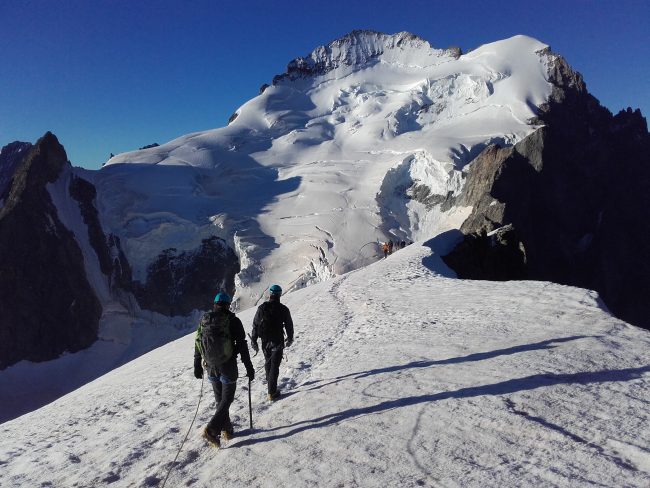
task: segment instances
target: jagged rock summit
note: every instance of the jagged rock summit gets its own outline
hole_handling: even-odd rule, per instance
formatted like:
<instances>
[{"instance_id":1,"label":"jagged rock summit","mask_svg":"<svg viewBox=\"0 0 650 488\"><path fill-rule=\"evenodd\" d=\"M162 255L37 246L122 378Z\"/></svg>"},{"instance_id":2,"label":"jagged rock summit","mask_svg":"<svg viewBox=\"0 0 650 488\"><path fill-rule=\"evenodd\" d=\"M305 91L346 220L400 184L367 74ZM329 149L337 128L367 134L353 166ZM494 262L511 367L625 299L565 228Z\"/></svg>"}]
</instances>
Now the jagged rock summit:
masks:
<instances>
[{"instance_id":1,"label":"jagged rock summit","mask_svg":"<svg viewBox=\"0 0 650 488\"><path fill-rule=\"evenodd\" d=\"M365 68L377 63L422 64L437 64L448 61L450 57L456 59L461 55L460 49L456 48L445 50L434 49L427 41L413 34L405 32L389 35L379 32L367 30L356 30L324 46L320 46L307 56L297 58L289 63L285 74L276 76L273 80L274 85L286 80L294 80L301 77L323 75L340 68L351 70Z\"/></svg>"}]
</instances>

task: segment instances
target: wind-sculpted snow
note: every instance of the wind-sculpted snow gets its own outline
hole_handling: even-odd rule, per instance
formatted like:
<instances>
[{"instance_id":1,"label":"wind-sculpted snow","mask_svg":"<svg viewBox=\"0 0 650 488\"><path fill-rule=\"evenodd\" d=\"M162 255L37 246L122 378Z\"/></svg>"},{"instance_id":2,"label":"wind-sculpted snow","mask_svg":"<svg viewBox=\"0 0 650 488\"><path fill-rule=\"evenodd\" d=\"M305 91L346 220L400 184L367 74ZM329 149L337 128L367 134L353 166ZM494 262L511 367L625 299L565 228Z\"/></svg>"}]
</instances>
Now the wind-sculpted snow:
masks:
<instances>
[{"instance_id":1,"label":"wind-sculpted snow","mask_svg":"<svg viewBox=\"0 0 650 488\"><path fill-rule=\"evenodd\" d=\"M439 258L455 241L457 233L449 232L421 246L414 244L370 266L284 296L295 322L295 343L286 350L279 381L285 398L268 405L261 356L253 358L258 374L252 385L253 432L248 429L247 383L241 378L231 412L237 435L218 451L206 444L200 433L215 409L211 389L193 377L193 334L149 353L41 409L0 425L0 486L159 486L172 468L166 486L207 486L442 487L580 487L605 486L648 487L650 483L650 334L614 318L602 308L599 297L592 291L542 282L513 281L497 283L443 278L449 271ZM248 331L255 309L238 313ZM198 403L198 419L190 427ZM177 464L171 464L182 445Z\"/></svg>"},{"instance_id":2,"label":"wind-sculpted snow","mask_svg":"<svg viewBox=\"0 0 650 488\"><path fill-rule=\"evenodd\" d=\"M489 143L514 144L536 128L529 123L551 92L548 76L550 54L545 45L524 35L487 45L461 56L457 50L435 50L427 42L408 33L389 35L368 31L356 31L289 64L288 72L237 111L237 116L227 127L184 136L161 146L115 156L96 177L99 204L110 231L120 237L136 277L144 274L151 259L168 245L188 251L213 234L228 241L243 263L236 297L241 308L254 303L272 280L289 289L313 282L314 270L322 267L327 277L371 263L377 255L359 251L368 243L389 240L419 240L459 226L470 209L441 209L440 202L450 194L455 197L462 187L464 166ZM426 194L433 196L419 201L411 196Z\"/></svg>"}]
</instances>

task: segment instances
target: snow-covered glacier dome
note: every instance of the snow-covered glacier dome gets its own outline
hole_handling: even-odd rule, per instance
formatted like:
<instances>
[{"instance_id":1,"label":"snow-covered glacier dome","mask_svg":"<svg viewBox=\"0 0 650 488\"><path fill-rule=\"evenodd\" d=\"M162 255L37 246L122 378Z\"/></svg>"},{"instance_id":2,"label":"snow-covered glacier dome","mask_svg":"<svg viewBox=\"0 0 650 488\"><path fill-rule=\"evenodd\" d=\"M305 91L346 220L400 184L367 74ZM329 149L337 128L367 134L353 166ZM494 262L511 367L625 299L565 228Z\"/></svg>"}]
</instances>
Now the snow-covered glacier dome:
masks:
<instances>
[{"instance_id":1,"label":"snow-covered glacier dome","mask_svg":"<svg viewBox=\"0 0 650 488\"><path fill-rule=\"evenodd\" d=\"M275 77L271 86L239 108L233 121L226 127L183 136L160 146L115 156L95 178L103 220L112 232L120 236L136 277L144 277L148 262L165 248L192 249L204 238L217 235L229 241L241 259L237 296L242 306L253 304L270 281L283 283L285 289L300 287L366 264L375 259L371 243L388 239L419 240L460 225L469 209L454 207L442 212L440 203L462 190L464 168L488 143L514 144L533 131L537 108L548 100L552 87L548 77L552 57L545 44L524 35L488 44L462 55L458 49L434 49L427 41L406 32L390 35L369 31L355 31L290 62L286 73Z\"/></svg>"}]
</instances>

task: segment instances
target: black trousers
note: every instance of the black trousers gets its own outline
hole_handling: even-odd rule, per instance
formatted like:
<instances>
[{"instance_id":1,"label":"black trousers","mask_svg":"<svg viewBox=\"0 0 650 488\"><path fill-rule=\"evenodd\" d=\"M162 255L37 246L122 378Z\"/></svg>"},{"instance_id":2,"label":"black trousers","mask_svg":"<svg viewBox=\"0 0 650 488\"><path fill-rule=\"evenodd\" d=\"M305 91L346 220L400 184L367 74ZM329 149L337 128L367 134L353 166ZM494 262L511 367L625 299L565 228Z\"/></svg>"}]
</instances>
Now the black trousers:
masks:
<instances>
[{"instance_id":1,"label":"black trousers","mask_svg":"<svg viewBox=\"0 0 650 488\"><path fill-rule=\"evenodd\" d=\"M276 344L269 342L262 345L262 349L265 357L265 370L267 383L268 393L273 395L277 390L277 385L279 373L279 369L283 356L283 344Z\"/></svg>"},{"instance_id":2,"label":"black trousers","mask_svg":"<svg viewBox=\"0 0 650 488\"><path fill-rule=\"evenodd\" d=\"M232 423L229 414L229 408L234 399L236 388L237 374L238 374L236 362L233 357L233 360L228 362L218 369L210 370L208 377L211 383L215 397L216 407L215 413L208 424L209 430L215 435L219 435L221 431L227 430L232 432Z\"/></svg>"}]
</instances>

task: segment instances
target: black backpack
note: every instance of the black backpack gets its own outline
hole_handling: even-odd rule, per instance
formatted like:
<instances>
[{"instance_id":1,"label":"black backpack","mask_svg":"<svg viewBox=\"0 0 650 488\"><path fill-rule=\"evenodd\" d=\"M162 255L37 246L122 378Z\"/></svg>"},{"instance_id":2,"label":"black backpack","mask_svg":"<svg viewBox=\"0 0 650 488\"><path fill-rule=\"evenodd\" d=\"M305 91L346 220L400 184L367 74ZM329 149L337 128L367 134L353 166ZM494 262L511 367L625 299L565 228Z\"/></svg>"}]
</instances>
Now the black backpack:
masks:
<instances>
[{"instance_id":1,"label":"black backpack","mask_svg":"<svg viewBox=\"0 0 650 488\"><path fill-rule=\"evenodd\" d=\"M283 320L282 305L279 303L271 302L267 302L262 305L261 316L261 321L258 327L257 334L264 342L271 341L282 341L284 336L283 333Z\"/></svg>"},{"instance_id":2,"label":"black backpack","mask_svg":"<svg viewBox=\"0 0 650 488\"><path fill-rule=\"evenodd\" d=\"M202 356L204 360L209 367L218 367L222 365L226 362L233 356L234 348L230 327L230 314L210 312L206 315L206 319L203 325L201 337Z\"/></svg>"}]
</instances>

